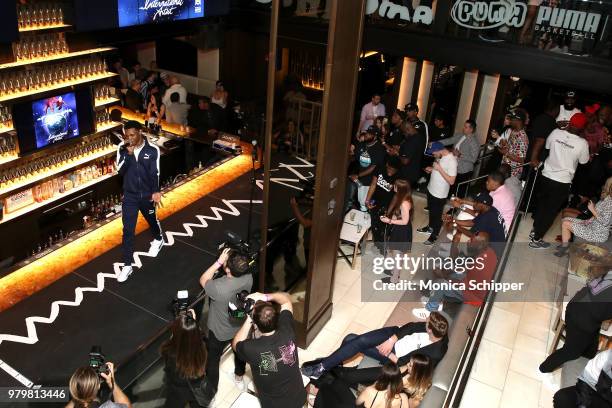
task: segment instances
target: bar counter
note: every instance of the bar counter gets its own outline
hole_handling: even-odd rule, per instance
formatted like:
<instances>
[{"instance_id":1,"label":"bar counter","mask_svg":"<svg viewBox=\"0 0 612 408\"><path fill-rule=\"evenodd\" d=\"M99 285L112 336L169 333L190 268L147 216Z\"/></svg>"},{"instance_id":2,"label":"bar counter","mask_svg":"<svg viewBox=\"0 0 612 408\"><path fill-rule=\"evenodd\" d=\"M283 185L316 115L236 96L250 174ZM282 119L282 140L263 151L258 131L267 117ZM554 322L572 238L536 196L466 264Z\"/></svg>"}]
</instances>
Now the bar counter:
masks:
<instances>
[{"instance_id":1,"label":"bar counter","mask_svg":"<svg viewBox=\"0 0 612 408\"><path fill-rule=\"evenodd\" d=\"M74 240L18 269L0 279L0 311L6 310L20 301L39 291L116 246L121 245L122 235L122 222L120 216L115 219ZM184 208L215 190L231 182L251 170L251 144L241 142L243 155L234 157L182 184L163 192L162 207L157 210L160 221ZM187 136L188 132L181 132L178 126L161 123L164 131L178 131L178 136ZM137 233L143 232L149 225L140 216L137 226ZM125 110L124 119L135 119L132 112ZM109 265L109 271L104 272L112 273L112 265Z\"/></svg>"}]
</instances>

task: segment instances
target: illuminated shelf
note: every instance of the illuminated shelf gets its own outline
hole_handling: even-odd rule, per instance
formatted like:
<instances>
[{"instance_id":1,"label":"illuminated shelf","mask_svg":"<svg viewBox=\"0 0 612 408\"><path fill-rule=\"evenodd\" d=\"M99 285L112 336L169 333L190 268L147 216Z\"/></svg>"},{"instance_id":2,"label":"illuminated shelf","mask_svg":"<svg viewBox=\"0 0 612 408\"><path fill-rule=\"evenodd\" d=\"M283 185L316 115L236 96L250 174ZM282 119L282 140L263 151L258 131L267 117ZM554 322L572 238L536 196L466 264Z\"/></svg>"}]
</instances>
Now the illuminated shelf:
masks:
<instances>
[{"instance_id":1,"label":"illuminated shelf","mask_svg":"<svg viewBox=\"0 0 612 408\"><path fill-rule=\"evenodd\" d=\"M17 155L13 156L12 156L4 158L0 158L0 165L8 163L18 159L20 157Z\"/></svg>"},{"instance_id":2,"label":"illuminated shelf","mask_svg":"<svg viewBox=\"0 0 612 408\"><path fill-rule=\"evenodd\" d=\"M52 25L48 25L40 27L41 26L33 26L21 28L19 28L19 32L27 32L40 31L49 30L72 27L71 25L67 24L56 24Z\"/></svg>"},{"instance_id":3,"label":"illuminated shelf","mask_svg":"<svg viewBox=\"0 0 612 408\"><path fill-rule=\"evenodd\" d=\"M52 91L69 87L101 80L111 78L118 75L118 74L110 72L105 72L105 73L87 77L81 79L71 80L45 87L30 91L30 90L21 92L13 93L9 95L0 96L0 102L4 102L35 95L50 91Z\"/></svg>"},{"instance_id":4,"label":"illuminated shelf","mask_svg":"<svg viewBox=\"0 0 612 408\"><path fill-rule=\"evenodd\" d=\"M0 196L2 196L17 190L25 188L31 185L64 172L71 169L87 163L104 157L116 153L116 145L102 151L65 164L52 170L27 179L20 183L13 184L0 190ZM112 123L99 127L96 132L99 133L115 128L121 124L116 123Z\"/></svg>"},{"instance_id":5,"label":"illuminated shelf","mask_svg":"<svg viewBox=\"0 0 612 408\"><path fill-rule=\"evenodd\" d=\"M116 122L110 122L103 125L99 126L96 127L96 134L99 133L113 129L117 127L122 126L122 123Z\"/></svg>"},{"instance_id":6,"label":"illuminated shelf","mask_svg":"<svg viewBox=\"0 0 612 408\"><path fill-rule=\"evenodd\" d=\"M95 102L95 108L97 108L116 103L120 102L120 99L116 98L108 98L106 99L96 99Z\"/></svg>"},{"instance_id":7,"label":"illuminated shelf","mask_svg":"<svg viewBox=\"0 0 612 408\"><path fill-rule=\"evenodd\" d=\"M8 127L0 126L0 134L9 132L15 130L14 127Z\"/></svg>"},{"instance_id":8,"label":"illuminated shelf","mask_svg":"<svg viewBox=\"0 0 612 408\"><path fill-rule=\"evenodd\" d=\"M324 88L318 85L309 85L308 82L304 81L303 80L302 85L304 88L313 90L322 91L324 90Z\"/></svg>"},{"instance_id":9,"label":"illuminated shelf","mask_svg":"<svg viewBox=\"0 0 612 408\"><path fill-rule=\"evenodd\" d=\"M30 177L22 182L13 184L5 188L0 190L0 196L28 187L41 181L62 173L68 170L105 157L112 154L116 153L116 147L114 146L109 148L69 163L64 164L59 167L45 173Z\"/></svg>"},{"instance_id":10,"label":"illuminated shelf","mask_svg":"<svg viewBox=\"0 0 612 408\"><path fill-rule=\"evenodd\" d=\"M111 51L116 49L112 47L104 47L102 48L88 49L88 50L72 52L57 54L52 56L40 57L32 59L22 60L9 63L0 64L0 70L40 63L54 61L88 55Z\"/></svg>"},{"instance_id":11,"label":"illuminated shelf","mask_svg":"<svg viewBox=\"0 0 612 408\"><path fill-rule=\"evenodd\" d=\"M99 177L65 192L55 195L51 198L40 202L36 202L32 204L10 213L4 215L3 219L0 222L0 224L5 223L28 213L32 211L42 207L59 200L67 196L90 187L113 176L118 173L114 172Z\"/></svg>"}]
</instances>

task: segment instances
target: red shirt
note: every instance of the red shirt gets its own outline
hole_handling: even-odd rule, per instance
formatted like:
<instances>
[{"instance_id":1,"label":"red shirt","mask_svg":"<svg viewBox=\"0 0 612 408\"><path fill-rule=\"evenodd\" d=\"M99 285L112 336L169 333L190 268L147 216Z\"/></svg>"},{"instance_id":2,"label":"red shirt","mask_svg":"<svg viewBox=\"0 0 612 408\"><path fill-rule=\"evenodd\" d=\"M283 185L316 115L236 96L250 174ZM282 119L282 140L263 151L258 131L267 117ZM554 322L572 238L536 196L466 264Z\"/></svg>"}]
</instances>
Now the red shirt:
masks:
<instances>
[{"instance_id":1,"label":"red shirt","mask_svg":"<svg viewBox=\"0 0 612 408\"><path fill-rule=\"evenodd\" d=\"M470 281L475 281L478 285L482 282L490 282L493 277L497 264L497 257L494 250L488 246L477 258L482 262L476 262L473 268L467 270L465 283L466 285L466 289L463 293L464 303L476 306L481 306L487 294L488 290L475 290L470 289Z\"/></svg>"}]
</instances>

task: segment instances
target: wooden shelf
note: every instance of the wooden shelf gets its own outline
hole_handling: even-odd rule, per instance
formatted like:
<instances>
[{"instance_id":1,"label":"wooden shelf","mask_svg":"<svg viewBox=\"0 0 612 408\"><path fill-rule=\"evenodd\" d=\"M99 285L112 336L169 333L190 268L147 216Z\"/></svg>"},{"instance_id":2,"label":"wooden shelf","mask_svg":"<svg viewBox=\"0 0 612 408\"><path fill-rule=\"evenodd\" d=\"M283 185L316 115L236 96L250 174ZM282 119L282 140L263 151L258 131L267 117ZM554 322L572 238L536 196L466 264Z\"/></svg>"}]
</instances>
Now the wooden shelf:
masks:
<instances>
[{"instance_id":1,"label":"wooden shelf","mask_svg":"<svg viewBox=\"0 0 612 408\"><path fill-rule=\"evenodd\" d=\"M19 32L28 32L41 31L57 29L73 27L69 24L56 24L54 25L50 25L39 27L34 26L32 27L19 28Z\"/></svg>"},{"instance_id":2,"label":"wooden shelf","mask_svg":"<svg viewBox=\"0 0 612 408\"><path fill-rule=\"evenodd\" d=\"M110 72L105 72L105 73L92 76L85 78L74 80L67 81L35 90L31 90L20 92L9 94L11 95L0 96L0 102L4 102L11 101L22 98L36 95L51 91L67 88L78 85L94 82L105 79L111 78L118 75L118 74Z\"/></svg>"},{"instance_id":3,"label":"wooden shelf","mask_svg":"<svg viewBox=\"0 0 612 408\"><path fill-rule=\"evenodd\" d=\"M72 162L67 163L57 168L39 175L27 179L20 183L13 184L0 190L0 196L2 196L37 183L43 180L53 177L71 169L107 156L116 153L116 146L112 146L107 149ZM118 127L120 124L114 122L98 128L96 134Z\"/></svg>"},{"instance_id":4,"label":"wooden shelf","mask_svg":"<svg viewBox=\"0 0 612 408\"><path fill-rule=\"evenodd\" d=\"M106 99L96 99L95 102L95 108L99 108L102 107L116 103L120 102L120 99L116 98L110 98Z\"/></svg>"},{"instance_id":5,"label":"wooden shelf","mask_svg":"<svg viewBox=\"0 0 612 408\"><path fill-rule=\"evenodd\" d=\"M105 47L101 48L98 48L81 51L71 52L59 54L51 56L41 57L32 59L16 61L15 62L0 64L0 70L14 68L29 65L66 59L88 55L105 52L111 51L116 49L113 47Z\"/></svg>"},{"instance_id":6,"label":"wooden shelf","mask_svg":"<svg viewBox=\"0 0 612 408\"><path fill-rule=\"evenodd\" d=\"M110 178L118 173L114 172L99 177L88 182L80 185L74 188L63 193L59 193L51 198L41 202L36 202L13 212L4 215L3 219L0 222L0 224L3 224L37 209L59 200L70 195L74 193L88 188L100 182Z\"/></svg>"},{"instance_id":7,"label":"wooden shelf","mask_svg":"<svg viewBox=\"0 0 612 408\"><path fill-rule=\"evenodd\" d=\"M0 126L0 134L10 132L16 129L13 128L15 127L6 127Z\"/></svg>"},{"instance_id":8,"label":"wooden shelf","mask_svg":"<svg viewBox=\"0 0 612 408\"><path fill-rule=\"evenodd\" d=\"M13 156L5 158L0 158L0 165L4 164L9 163L18 159L19 159L19 156L17 155L15 156Z\"/></svg>"},{"instance_id":9,"label":"wooden shelf","mask_svg":"<svg viewBox=\"0 0 612 408\"><path fill-rule=\"evenodd\" d=\"M53 177L69 170L96 160L103 158L112 154L116 153L116 147L114 146L104 150L65 164L50 171L29 178L20 183L15 183L5 188L0 190L0 197L20 189L24 189L39 182Z\"/></svg>"}]
</instances>

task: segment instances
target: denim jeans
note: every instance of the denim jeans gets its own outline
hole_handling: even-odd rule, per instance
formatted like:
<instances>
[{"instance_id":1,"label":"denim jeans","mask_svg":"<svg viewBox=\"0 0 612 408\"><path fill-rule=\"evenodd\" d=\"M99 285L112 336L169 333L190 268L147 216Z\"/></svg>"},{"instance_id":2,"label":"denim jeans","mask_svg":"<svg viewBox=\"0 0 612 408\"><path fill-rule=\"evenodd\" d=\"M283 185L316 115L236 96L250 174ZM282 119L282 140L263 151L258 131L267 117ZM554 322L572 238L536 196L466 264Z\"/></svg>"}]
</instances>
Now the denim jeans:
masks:
<instances>
[{"instance_id":1,"label":"denim jeans","mask_svg":"<svg viewBox=\"0 0 612 408\"><path fill-rule=\"evenodd\" d=\"M323 366L326 370L330 370L340 365L346 360L350 359L357 354L361 353L375 359L383 364L389 361L387 357L380 354L375 347L387 340L394 334L395 328L391 327L385 327L368 332L361 335L351 334L347 335L343 340L341 347L322 361Z\"/></svg>"},{"instance_id":2,"label":"denim jeans","mask_svg":"<svg viewBox=\"0 0 612 408\"><path fill-rule=\"evenodd\" d=\"M449 289L450 290L433 290L430 295L429 299L424 308L429 311L437 311L440 304L444 298L453 298L459 301L459 302L463 302L463 292L461 291ZM441 280L436 280L436 282L448 282L445 280L439 279Z\"/></svg>"}]
</instances>

